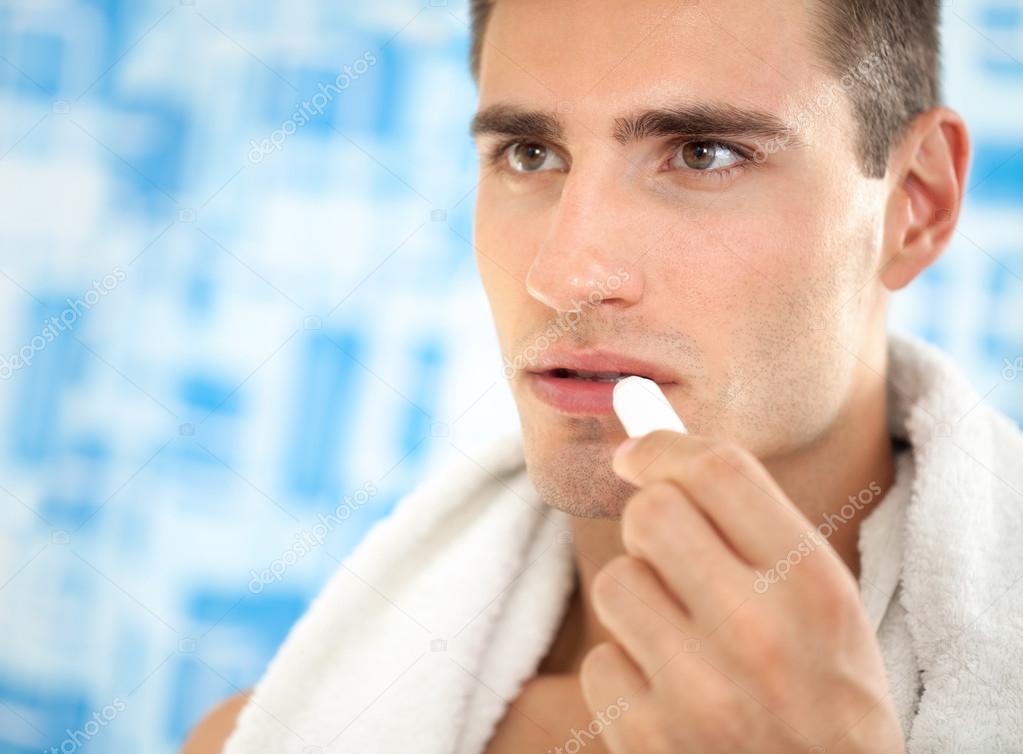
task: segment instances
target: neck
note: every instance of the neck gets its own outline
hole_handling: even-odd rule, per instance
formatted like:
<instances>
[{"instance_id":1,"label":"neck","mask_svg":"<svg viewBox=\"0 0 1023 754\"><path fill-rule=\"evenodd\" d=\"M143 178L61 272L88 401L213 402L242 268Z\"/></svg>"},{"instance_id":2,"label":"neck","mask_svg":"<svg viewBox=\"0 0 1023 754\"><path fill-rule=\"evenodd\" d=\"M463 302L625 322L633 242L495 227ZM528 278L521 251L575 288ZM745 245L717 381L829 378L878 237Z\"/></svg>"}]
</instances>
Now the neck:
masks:
<instances>
[{"instance_id":1,"label":"neck","mask_svg":"<svg viewBox=\"0 0 1023 754\"><path fill-rule=\"evenodd\" d=\"M778 458L762 459L764 465L792 501L815 527L825 522L827 516L832 525L828 541L858 580L859 574L858 538L861 522L893 484L895 473L891 439L887 429L887 410L884 375L887 371L883 363L880 369L861 366L857 389L828 433L797 451ZM577 581L562 627L540 669L540 673L576 673L584 656L597 644L613 639L597 618L590 600L590 588L596 573L614 557L624 554L619 520L573 517L571 521ZM850 497L858 503L850 507Z\"/></svg>"}]
</instances>

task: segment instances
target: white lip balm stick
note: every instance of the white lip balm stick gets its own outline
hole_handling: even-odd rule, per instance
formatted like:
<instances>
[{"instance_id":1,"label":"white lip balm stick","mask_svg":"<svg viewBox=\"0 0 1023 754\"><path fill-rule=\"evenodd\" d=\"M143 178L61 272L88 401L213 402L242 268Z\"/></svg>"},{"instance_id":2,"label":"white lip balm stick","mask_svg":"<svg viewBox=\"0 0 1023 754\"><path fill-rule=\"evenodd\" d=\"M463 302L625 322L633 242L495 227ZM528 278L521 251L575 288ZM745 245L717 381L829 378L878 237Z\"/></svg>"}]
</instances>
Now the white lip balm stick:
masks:
<instances>
[{"instance_id":1,"label":"white lip balm stick","mask_svg":"<svg viewBox=\"0 0 1023 754\"><path fill-rule=\"evenodd\" d=\"M629 437L639 437L655 430L666 429L686 434L687 430L656 382L639 376L629 376L617 382L613 390L612 402L615 412L625 429Z\"/></svg>"}]
</instances>

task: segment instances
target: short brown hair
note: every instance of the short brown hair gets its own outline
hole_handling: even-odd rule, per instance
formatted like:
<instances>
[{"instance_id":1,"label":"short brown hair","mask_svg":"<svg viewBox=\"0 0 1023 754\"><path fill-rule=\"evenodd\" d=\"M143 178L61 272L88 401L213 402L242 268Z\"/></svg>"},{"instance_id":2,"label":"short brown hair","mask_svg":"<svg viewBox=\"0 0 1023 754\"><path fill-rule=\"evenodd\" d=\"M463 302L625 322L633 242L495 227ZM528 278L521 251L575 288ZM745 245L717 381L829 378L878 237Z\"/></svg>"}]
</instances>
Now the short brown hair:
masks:
<instances>
[{"instance_id":1,"label":"short brown hair","mask_svg":"<svg viewBox=\"0 0 1023 754\"><path fill-rule=\"evenodd\" d=\"M857 150L864 175L876 178L884 177L890 152L914 117L941 103L940 48L940 0L816 0L821 8L819 22L811 32L811 40L829 71L842 81L852 102L859 127ZM471 24L470 68L474 81L478 81L484 35L495 0L470 0Z\"/></svg>"}]
</instances>

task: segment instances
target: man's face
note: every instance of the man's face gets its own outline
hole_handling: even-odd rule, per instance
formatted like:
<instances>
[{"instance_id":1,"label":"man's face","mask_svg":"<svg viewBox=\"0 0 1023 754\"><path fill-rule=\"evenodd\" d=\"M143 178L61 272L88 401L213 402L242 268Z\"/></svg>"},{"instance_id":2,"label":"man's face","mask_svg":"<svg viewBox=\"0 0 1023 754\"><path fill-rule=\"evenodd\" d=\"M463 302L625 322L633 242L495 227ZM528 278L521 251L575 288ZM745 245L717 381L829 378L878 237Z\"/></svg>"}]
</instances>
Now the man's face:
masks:
<instances>
[{"instance_id":1,"label":"man's face","mask_svg":"<svg viewBox=\"0 0 1023 754\"><path fill-rule=\"evenodd\" d=\"M796 0L764 5L734 1L675 2L498 0L489 21L481 66L478 146L482 165L474 229L478 266L488 295L521 421L529 476L546 502L575 515L617 517L632 488L610 471L611 454L625 434L609 406L610 386L554 369L636 372L656 378L691 433L739 442L764 460L795 454L848 423L852 391L876 374L859 360L874 355L883 329L883 291L877 281L887 182L864 178L855 153L856 124L839 80L827 74L810 43L812 5Z\"/></svg>"}]
</instances>

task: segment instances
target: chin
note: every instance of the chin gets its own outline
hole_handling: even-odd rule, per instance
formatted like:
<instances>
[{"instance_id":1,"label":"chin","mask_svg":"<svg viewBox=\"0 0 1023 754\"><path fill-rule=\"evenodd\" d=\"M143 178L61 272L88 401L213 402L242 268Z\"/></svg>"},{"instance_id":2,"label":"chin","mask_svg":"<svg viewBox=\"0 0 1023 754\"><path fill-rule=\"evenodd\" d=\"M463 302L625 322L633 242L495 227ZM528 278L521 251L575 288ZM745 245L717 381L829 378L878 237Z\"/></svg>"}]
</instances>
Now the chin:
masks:
<instances>
[{"instance_id":1,"label":"chin","mask_svg":"<svg viewBox=\"0 0 1023 754\"><path fill-rule=\"evenodd\" d=\"M591 437L583 433L559 433L535 432L523 427L524 454L529 478L544 503L574 516L585 518L619 519L626 502L637 489L613 473L611 463L614 443L602 432L594 432Z\"/></svg>"}]
</instances>

